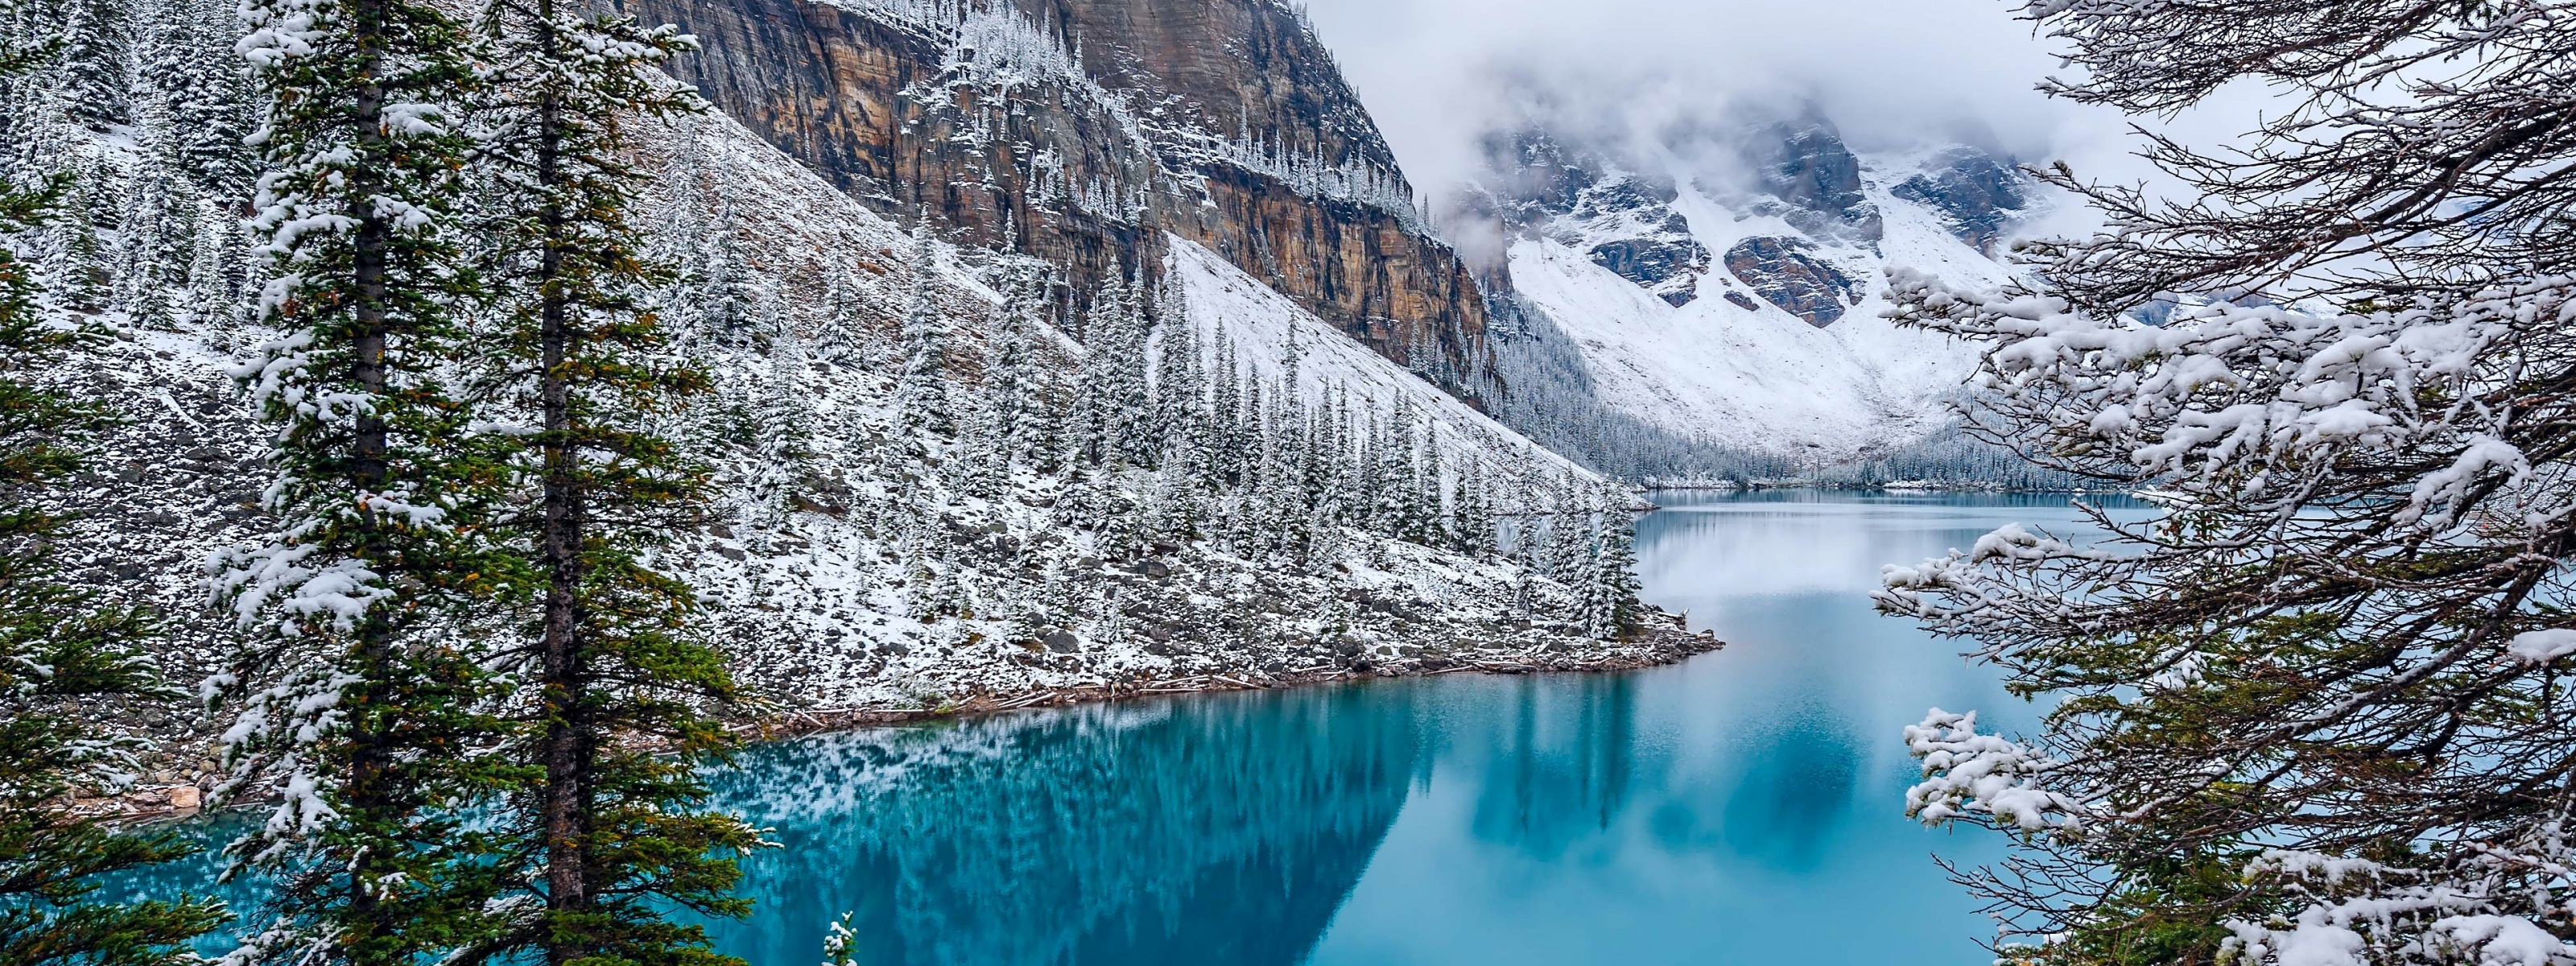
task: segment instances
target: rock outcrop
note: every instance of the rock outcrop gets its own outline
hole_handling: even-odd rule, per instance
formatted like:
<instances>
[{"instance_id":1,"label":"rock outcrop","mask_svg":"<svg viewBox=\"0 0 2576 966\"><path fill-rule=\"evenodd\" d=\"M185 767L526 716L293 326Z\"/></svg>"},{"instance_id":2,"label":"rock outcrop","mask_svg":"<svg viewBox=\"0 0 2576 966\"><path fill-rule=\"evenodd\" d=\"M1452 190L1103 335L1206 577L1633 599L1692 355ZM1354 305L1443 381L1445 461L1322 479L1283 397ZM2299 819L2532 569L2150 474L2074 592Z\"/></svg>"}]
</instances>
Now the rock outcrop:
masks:
<instances>
[{"instance_id":1,"label":"rock outcrop","mask_svg":"<svg viewBox=\"0 0 2576 966\"><path fill-rule=\"evenodd\" d=\"M1748 237L1728 250L1723 261L1730 272L1768 302L1818 328L1828 327L1843 316L1849 305L1861 300L1857 282L1831 264L1807 254L1807 244L1795 238Z\"/></svg>"},{"instance_id":2,"label":"rock outcrop","mask_svg":"<svg viewBox=\"0 0 2576 966\"><path fill-rule=\"evenodd\" d=\"M1999 162L1983 151L1963 146L1946 149L1933 156L1924 171L1904 180L1891 189L1896 196L1923 204L1940 212L1956 237L1991 257L2006 227L2030 205L2023 178L2008 162Z\"/></svg>"},{"instance_id":3,"label":"rock outcrop","mask_svg":"<svg viewBox=\"0 0 2576 966\"><path fill-rule=\"evenodd\" d=\"M958 242L1027 252L1064 267L1077 294L1112 276L1157 273L1165 231L1204 245L1386 355L1424 371L1461 375L1480 371L1485 307L1474 280L1449 247L1426 232L1390 149L1300 14L1273 0L1020 0L977 11L946 0L621 0L621 8L648 21L668 21L699 37L703 51L668 68L762 138L886 215L926 220ZM1410 358L1429 345L1439 360Z\"/></svg>"},{"instance_id":4,"label":"rock outcrop","mask_svg":"<svg viewBox=\"0 0 2576 966\"><path fill-rule=\"evenodd\" d=\"M1543 132L1524 132L1488 138L1484 145L1490 170L1502 173L1494 185L1467 199L1476 217L1496 219L1515 232L1537 232L1586 253L1592 261L1628 279L1677 308L1699 297L1699 279L1711 263L1710 251L1695 238L1688 220L1673 207L1680 190L1671 178L1627 172L1607 160L1570 151Z\"/></svg>"},{"instance_id":5,"label":"rock outcrop","mask_svg":"<svg viewBox=\"0 0 2576 966\"><path fill-rule=\"evenodd\" d=\"M1777 214L1802 231L1821 237L1830 236L1866 242L1878 242L1884 230L1880 211L1865 197L1861 163L1831 126L1820 123L1775 126L1747 143L1756 146L1748 159L1753 162L1758 188L1773 196L1751 207L1755 214Z\"/></svg>"}]
</instances>

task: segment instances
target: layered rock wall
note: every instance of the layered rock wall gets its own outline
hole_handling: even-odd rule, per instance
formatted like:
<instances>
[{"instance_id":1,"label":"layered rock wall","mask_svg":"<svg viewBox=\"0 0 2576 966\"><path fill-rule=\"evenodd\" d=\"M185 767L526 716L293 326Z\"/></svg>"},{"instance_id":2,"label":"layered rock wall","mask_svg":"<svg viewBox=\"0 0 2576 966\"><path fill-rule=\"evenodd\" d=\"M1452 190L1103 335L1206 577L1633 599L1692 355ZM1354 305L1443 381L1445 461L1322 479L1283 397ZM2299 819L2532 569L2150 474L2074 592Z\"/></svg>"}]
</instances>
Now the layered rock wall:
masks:
<instances>
[{"instance_id":1,"label":"layered rock wall","mask_svg":"<svg viewBox=\"0 0 2576 966\"><path fill-rule=\"evenodd\" d=\"M1113 276L1159 271L1163 231L1199 242L1386 355L1420 369L1464 374L1480 370L1486 307L1473 278L1448 246L1421 233L1409 207L1382 198L1408 195L1385 141L1300 16L1272 0L1019 0L1016 10L967 12L930 0L839 5L804 0L622 0L621 9L649 22L670 22L699 37L703 50L669 69L777 148L888 215L924 218L956 241L1031 253L1066 268L1076 298ZM1316 187L1318 170L1367 172L1380 198ZM1436 361L1411 357L1437 346Z\"/></svg>"}]
</instances>

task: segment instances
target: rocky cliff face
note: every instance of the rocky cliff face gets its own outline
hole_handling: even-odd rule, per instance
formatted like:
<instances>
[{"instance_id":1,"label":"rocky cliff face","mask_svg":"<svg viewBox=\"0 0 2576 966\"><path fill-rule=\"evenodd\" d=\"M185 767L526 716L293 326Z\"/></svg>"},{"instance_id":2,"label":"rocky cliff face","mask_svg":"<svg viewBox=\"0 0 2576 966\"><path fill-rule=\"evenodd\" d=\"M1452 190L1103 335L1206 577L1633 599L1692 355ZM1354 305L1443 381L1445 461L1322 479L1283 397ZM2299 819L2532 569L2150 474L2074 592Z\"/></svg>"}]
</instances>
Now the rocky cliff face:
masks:
<instances>
[{"instance_id":1,"label":"rocky cliff face","mask_svg":"<svg viewBox=\"0 0 2576 966\"><path fill-rule=\"evenodd\" d=\"M1446 245L1428 236L1384 140L1300 15L1272 0L1012 0L973 10L945 0L622 0L621 8L648 21L669 21L698 36L704 49L670 70L763 138L879 211L898 218L924 218L956 242L1033 253L1064 268L1078 293L1109 277L1159 271L1165 232L1202 244L1388 356L1464 388L1481 367L1484 304L1473 279Z\"/></svg>"},{"instance_id":2,"label":"rocky cliff face","mask_svg":"<svg viewBox=\"0 0 2576 966\"><path fill-rule=\"evenodd\" d=\"M1874 243L1883 238L1884 226L1880 210L1864 195L1863 166L1830 125L1814 122L1797 125L1776 125L1763 129L1747 142L1746 159L1753 168L1756 189L1769 197L1756 197L1747 207L1755 214L1775 214L1807 234Z\"/></svg>"}]
</instances>

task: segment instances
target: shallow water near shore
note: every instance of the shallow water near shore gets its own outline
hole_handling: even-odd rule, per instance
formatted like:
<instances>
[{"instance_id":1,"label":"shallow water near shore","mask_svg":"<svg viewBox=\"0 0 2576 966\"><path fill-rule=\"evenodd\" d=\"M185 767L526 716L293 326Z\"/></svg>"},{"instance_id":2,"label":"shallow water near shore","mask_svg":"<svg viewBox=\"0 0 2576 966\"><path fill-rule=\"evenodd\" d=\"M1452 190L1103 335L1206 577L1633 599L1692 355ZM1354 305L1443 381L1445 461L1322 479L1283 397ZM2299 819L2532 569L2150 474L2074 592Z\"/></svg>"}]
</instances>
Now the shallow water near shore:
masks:
<instances>
[{"instance_id":1,"label":"shallow water near shore","mask_svg":"<svg viewBox=\"0 0 2576 966\"><path fill-rule=\"evenodd\" d=\"M1973 864L2001 856L1998 835L1923 829L1902 816L1902 792L1915 775L1898 733L1932 707L1980 710L1988 724L2026 726L2036 713L1942 643L1869 607L1881 564L1917 562L2013 521L2079 531L2064 496L1668 491L1638 528L1646 598L1720 634L1729 647L1675 666L1631 673L1504 677L1463 674L1267 692L1201 695L815 736L751 749L715 780L721 803L774 830L780 845L745 862L751 919L708 924L719 950L760 966L813 966L828 922L854 912L860 964L1289 964L1984 963L1990 927L1931 857ZM145 891L204 883L203 873L173 868Z\"/></svg>"}]
</instances>

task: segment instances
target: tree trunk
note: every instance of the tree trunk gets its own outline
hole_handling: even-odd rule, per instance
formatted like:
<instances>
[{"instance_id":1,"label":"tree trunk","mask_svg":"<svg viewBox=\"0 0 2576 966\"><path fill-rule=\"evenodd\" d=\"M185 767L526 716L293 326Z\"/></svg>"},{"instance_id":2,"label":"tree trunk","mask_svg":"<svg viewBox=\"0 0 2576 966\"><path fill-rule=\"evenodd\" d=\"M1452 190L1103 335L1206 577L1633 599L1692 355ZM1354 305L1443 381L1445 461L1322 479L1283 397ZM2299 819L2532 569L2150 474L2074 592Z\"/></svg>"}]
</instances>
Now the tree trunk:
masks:
<instances>
[{"instance_id":1,"label":"tree trunk","mask_svg":"<svg viewBox=\"0 0 2576 966\"><path fill-rule=\"evenodd\" d=\"M563 185L561 96L548 79L539 94L535 142L536 184L544 195L538 214L543 239L536 282L540 328L543 497L540 552L548 581L541 631L542 694L547 714L542 758L546 772L543 812L549 907L558 912L584 913L593 907L589 838L593 796L590 771L595 754L594 723L589 720L588 670L580 632L582 621L579 586L584 577L583 546L586 535L586 498L578 466L579 453L566 364L574 338L568 295L561 286L569 230L561 199ZM537 0L534 27L538 56L549 63L561 60L553 0ZM561 964L587 955L586 945L556 933L548 939L547 962Z\"/></svg>"},{"instance_id":2,"label":"tree trunk","mask_svg":"<svg viewBox=\"0 0 2576 966\"><path fill-rule=\"evenodd\" d=\"M350 170L351 203L348 214L357 224L352 236L354 279L352 378L367 395L381 394L385 387L387 255L391 230L372 202L381 180L370 167L361 163ZM385 93L377 78L385 15L381 0L353 0L348 11L361 64L351 121L360 159L372 157L383 150ZM392 805L388 772L393 765L386 734L362 726L353 733L348 795L353 811L364 816ZM359 629L355 644L366 681L357 720L366 722L389 697L392 656L391 628L381 615L373 613ZM349 474L357 492L370 494L384 484L387 473L387 434L384 421L371 410L356 417ZM352 907L363 922L373 923L377 913L377 856L360 854L350 865ZM357 509L366 536L361 555L371 560L382 558L387 550L371 510L362 503Z\"/></svg>"}]
</instances>

